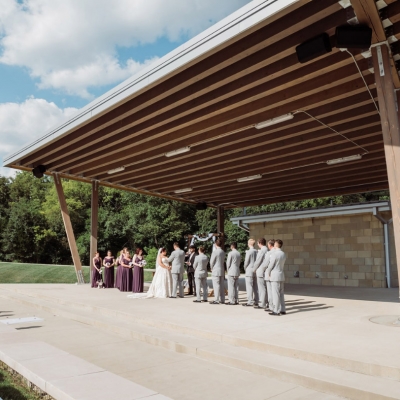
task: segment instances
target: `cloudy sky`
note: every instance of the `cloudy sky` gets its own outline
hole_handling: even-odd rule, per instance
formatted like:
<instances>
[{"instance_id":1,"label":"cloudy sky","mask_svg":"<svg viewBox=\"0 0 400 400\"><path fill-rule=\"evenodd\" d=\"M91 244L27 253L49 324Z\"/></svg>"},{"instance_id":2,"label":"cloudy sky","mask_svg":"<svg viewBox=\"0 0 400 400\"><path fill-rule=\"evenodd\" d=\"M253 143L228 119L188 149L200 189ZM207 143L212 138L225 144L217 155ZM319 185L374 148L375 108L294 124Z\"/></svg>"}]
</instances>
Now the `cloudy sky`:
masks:
<instances>
[{"instance_id":1,"label":"cloudy sky","mask_svg":"<svg viewBox=\"0 0 400 400\"><path fill-rule=\"evenodd\" d=\"M164 55L197 34L246 4L249 0L58 0L0 0L0 175L12 175L13 170L1 168L3 157L40 136L95 98L138 71L145 65Z\"/></svg>"}]
</instances>

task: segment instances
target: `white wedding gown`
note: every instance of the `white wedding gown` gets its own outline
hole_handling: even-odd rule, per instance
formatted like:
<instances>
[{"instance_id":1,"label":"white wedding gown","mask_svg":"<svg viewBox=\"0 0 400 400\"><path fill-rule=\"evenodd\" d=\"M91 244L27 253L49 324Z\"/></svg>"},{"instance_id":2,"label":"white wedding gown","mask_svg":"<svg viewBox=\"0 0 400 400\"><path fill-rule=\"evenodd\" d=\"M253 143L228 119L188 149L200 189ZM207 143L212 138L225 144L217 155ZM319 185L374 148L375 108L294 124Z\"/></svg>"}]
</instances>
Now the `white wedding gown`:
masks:
<instances>
[{"instance_id":1,"label":"white wedding gown","mask_svg":"<svg viewBox=\"0 0 400 400\"><path fill-rule=\"evenodd\" d=\"M172 278L170 270L162 267L157 263L155 275L154 276L150 287L147 293L135 293L127 296L130 298L137 298L141 299L156 298L169 298L172 294ZM163 264L169 265L168 260L165 256L162 260Z\"/></svg>"}]
</instances>

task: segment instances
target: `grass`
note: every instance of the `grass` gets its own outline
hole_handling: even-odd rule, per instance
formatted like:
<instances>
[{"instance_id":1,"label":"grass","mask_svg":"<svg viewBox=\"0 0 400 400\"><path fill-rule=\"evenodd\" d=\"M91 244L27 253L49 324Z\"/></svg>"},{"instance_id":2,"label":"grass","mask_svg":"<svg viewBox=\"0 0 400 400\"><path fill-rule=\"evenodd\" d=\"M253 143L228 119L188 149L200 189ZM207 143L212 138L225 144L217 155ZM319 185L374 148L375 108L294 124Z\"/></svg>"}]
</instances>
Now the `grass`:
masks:
<instances>
[{"instance_id":1,"label":"grass","mask_svg":"<svg viewBox=\"0 0 400 400\"><path fill-rule=\"evenodd\" d=\"M0 262L0 283L69 283L73 284L77 282L75 270L73 266L39 264L17 263ZM153 276L151 271L144 270L144 281L151 281ZM89 282L89 267L83 267L83 273L85 282Z\"/></svg>"},{"instance_id":2,"label":"grass","mask_svg":"<svg viewBox=\"0 0 400 400\"><path fill-rule=\"evenodd\" d=\"M34 392L27 387L20 381L19 377L13 375L4 369L0 369L0 398L4 400L40 400L42 397L38 394Z\"/></svg>"}]
</instances>

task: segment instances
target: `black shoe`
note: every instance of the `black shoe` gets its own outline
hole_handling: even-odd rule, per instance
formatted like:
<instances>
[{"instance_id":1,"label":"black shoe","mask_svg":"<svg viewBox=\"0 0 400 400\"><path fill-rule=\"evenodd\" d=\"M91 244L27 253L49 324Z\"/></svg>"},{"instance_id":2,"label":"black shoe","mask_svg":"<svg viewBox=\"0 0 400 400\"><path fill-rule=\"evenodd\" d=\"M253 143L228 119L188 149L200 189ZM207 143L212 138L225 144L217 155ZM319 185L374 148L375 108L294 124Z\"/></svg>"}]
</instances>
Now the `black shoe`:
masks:
<instances>
[{"instance_id":1,"label":"black shoe","mask_svg":"<svg viewBox=\"0 0 400 400\"><path fill-rule=\"evenodd\" d=\"M268 307L267 306L264 310L267 312L272 312L272 310Z\"/></svg>"},{"instance_id":2,"label":"black shoe","mask_svg":"<svg viewBox=\"0 0 400 400\"><path fill-rule=\"evenodd\" d=\"M197 303L201 303L201 300L193 300L193 302Z\"/></svg>"},{"instance_id":3,"label":"black shoe","mask_svg":"<svg viewBox=\"0 0 400 400\"><path fill-rule=\"evenodd\" d=\"M171 296L168 298L178 298L175 296Z\"/></svg>"},{"instance_id":4,"label":"black shoe","mask_svg":"<svg viewBox=\"0 0 400 400\"><path fill-rule=\"evenodd\" d=\"M247 307L253 307L255 306L250 304L244 303L246 304L242 304L242 306Z\"/></svg>"},{"instance_id":5,"label":"black shoe","mask_svg":"<svg viewBox=\"0 0 400 400\"><path fill-rule=\"evenodd\" d=\"M235 305L239 305L241 303L237 302L235 303L233 304Z\"/></svg>"},{"instance_id":6,"label":"black shoe","mask_svg":"<svg viewBox=\"0 0 400 400\"><path fill-rule=\"evenodd\" d=\"M272 312L270 313L268 314L270 315L275 316L279 316L282 314L278 313Z\"/></svg>"},{"instance_id":7,"label":"black shoe","mask_svg":"<svg viewBox=\"0 0 400 400\"><path fill-rule=\"evenodd\" d=\"M226 305L236 305L233 303L227 302L229 303L223 303Z\"/></svg>"},{"instance_id":8,"label":"black shoe","mask_svg":"<svg viewBox=\"0 0 400 400\"><path fill-rule=\"evenodd\" d=\"M254 306L255 309L265 309L262 307L258 306Z\"/></svg>"},{"instance_id":9,"label":"black shoe","mask_svg":"<svg viewBox=\"0 0 400 400\"><path fill-rule=\"evenodd\" d=\"M218 305L221 303L214 301L213 302L209 302L209 304L214 304Z\"/></svg>"},{"instance_id":10,"label":"black shoe","mask_svg":"<svg viewBox=\"0 0 400 400\"><path fill-rule=\"evenodd\" d=\"M286 315L286 312L282 312L279 314L283 315Z\"/></svg>"}]
</instances>

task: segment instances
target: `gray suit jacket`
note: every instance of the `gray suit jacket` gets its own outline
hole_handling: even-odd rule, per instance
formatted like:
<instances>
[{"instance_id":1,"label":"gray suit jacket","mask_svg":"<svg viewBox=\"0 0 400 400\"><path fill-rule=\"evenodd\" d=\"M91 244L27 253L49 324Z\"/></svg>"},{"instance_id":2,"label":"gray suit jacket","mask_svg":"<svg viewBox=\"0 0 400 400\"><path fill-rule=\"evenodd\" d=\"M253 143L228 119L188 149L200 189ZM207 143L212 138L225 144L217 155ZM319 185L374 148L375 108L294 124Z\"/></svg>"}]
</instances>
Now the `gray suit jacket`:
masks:
<instances>
[{"instance_id":1,"label":"gray suit jacket","mask_svg":"<svg viewBox=\"0 0 400 400\"><path fill-rule=\"evenodd\" d=\"M268 247L264 246L258 251L256 260L253 267L253 271L256 273L257 277L259 277L258 272L259 267L263 264L265 257L268 251ZM263 277L263 275L260 276Z\"/></svg>"},{"instance_id":2,"label":"gray suit jacket","mask_svg":"<svg viewBox=\"0 0 400 400\"><path fill-rule=\"evenodd\" d=\"M246 251L245 263L244 261L245 276L252 276L254 275L253 271L253 267L255 260L256 262L257 255L257 251L253 248L251 248Z\"/></svg>"},{"instance_id":3,"label":"gray suit jacket","mask_svg":"<svg viewBox=\"0 0 400 400\"><path fill-rule=\"evenodd\" d=\"M215 248L217 249L213 251L211 256L210 265L212 273L211 275L216 277L225 275L224 263L225 257L225 252L220 248Z\"/></svg>"},{"instance_id":4,"label":"gray suit jacket","mask_svg":"<svg viewBox=\"0 0 400 400\"><path fill-rule=\"evenodd\" d=\"M183 275L184 271L184 264L185 254L183 250L179 249L172 252L170 257L168 258L168 262L172 262L172 266L171 273L175 273L177 274L182 273Z\"/></svg>"},{"instance_id":5,"label":"gray suit jacket","mask_svg":"<svg viewBox=\"0 0 400 400\"><path fill-rule=\"evenodd\" d=\"M240 272L241 254L235 249L228 254L227 260L227 264L228 276L232 276L236 277L240 276Z\"/></svg>"},{"instance_id":6,"label":"gray suit jacket","mask_svg":"<svg viewBox=\"0 0 400 400\"><path fill-rule=\"evenodd\" d=\"M276 248L272 253L269 261L265 275L271 279L268 279L272 282L285 282L284 267L287 256L280 248Z\"/></svg>"},{"instance_id":7,"label":"gray suit jacket","mask_svg":"<svg viewBox=\"0 0 400 400\"><path fill-rule=\"evenodd\" d=\"M256 271L256 273L257 277L262 278L264 278L265 272L267 268L269 261L269 260L275 249L274 248L270 250L269 250L265 253L263 262L262 263L258 268Z\"/></svg>"},{"instance_id":8,"label":"gray suit jacket","mask_svg":"<svg viewBox=\"0 0 400 400\"><path fill-rule=\"evenodd\" d=\"M204 254L199 253L195 258L194 262L193 267L195 271L195 278L207 278L208 275L207 270L208 261L209 261L208 257Z\"/></svg>"}]
</instances>

